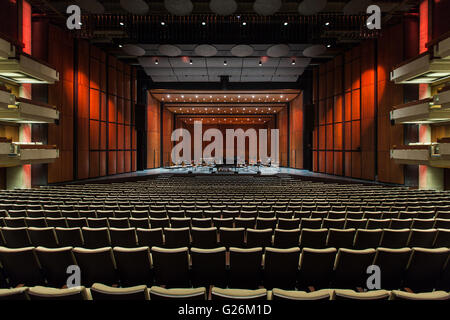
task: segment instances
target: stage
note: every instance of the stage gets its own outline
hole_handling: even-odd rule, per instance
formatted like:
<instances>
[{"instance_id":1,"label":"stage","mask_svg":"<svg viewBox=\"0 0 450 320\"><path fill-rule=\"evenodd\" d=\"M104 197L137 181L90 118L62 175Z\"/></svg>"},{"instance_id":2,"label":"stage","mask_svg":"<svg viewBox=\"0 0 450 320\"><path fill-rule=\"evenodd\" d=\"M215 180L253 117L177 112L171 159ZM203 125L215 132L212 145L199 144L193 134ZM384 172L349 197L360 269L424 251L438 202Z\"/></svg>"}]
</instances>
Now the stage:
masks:
<instances>
[{"instance_id":1,"label":"stage","mask_svg":"<svg viewBox=\"0 0 450 320\"><path fill-rule=\"evenodd\" d=\"M67 183L59 183L51 185L98 183L111 183L150 179L163 175L186 175L190 174L197 175L243 175L266 176L277 175L284 178L289 177L320 182L337 183L352 183L373 185L398 186L398 185L344 177L312 172L308 170L288 168L284 167L265 167L251 166L240 168L233 168L228 171L222 172L218 172L215 168L211 171L211 167L203 166L198 167L180 167L148 169L146 170L103 177L75 181Z\"/></svg>"}]
</instances>

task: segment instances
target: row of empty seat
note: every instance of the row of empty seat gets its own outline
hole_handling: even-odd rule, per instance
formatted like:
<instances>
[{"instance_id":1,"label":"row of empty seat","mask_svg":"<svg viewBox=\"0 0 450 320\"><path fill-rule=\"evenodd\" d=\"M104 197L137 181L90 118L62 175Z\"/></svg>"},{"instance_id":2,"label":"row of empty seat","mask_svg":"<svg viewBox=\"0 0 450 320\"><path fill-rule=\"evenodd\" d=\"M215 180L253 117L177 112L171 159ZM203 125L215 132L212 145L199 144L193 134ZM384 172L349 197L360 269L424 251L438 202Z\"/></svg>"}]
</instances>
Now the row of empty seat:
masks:
<instances>
[{"instance_id":1,"label":"row of empty seat","mask_svg":"<svg viewBox=\"0 0 450 320\"><path fill-rule=\"evenodd\" d=\"M431 248L450 247L450 229L336 229L332 228L312 229L273 229L229 228L223 227L219 229L215 227L205 228L157 228L153 229L133 228L55 228L51 227L45 228L16 228L2 227L0 231L0 245L12 248L17 248L29 246L41 246L52 248L71 246L91 248L98 248L110 246L117 246L133 248L139 246L164 246L170 248L188 247L192 246L200 248L215 248L219 246L244 248L263 247L272 247L283 248L298 247L323 248L328 247L361 249L383 247L389 248L418 247Z\"/></svg>"},{"instance_id":2,"label":"row of empty seat","mask_svg":"<svg viewBox=\"0 0 450 320\"><path fill-rule=\"evenodd\" d=\"M381 289L394 289L407 288L415 292L431 291L438 289L450 291L450 267L449 263L450 249L446 248L427 249L421 248L389 249L385 248L358 250L329 248L325 249L297 248L282 249L272 248L253 248L249 249L231 248L228 254L225 247L212 249L186 248L169 249L157 247L125 248L118 247L112 248L88 249L71 247L52 249L42 247L13 249L0 247L0 256L7 287L43 285L60 288L67 284L68 275L66 271L69 266L79 265L81 285L90 286L97 281L108 285L127 287L141 284L165 286L169 288L185 288L203 286L208 288L212 285L223 287L255 289L262 285L268 289L274 288L312 290L327 288L335 288L356 289L367 288L367 280L371 274L367 269L374 264L380 269Z\"/></svg>"},{"instance_id":3,"label":"row of empty seat","mask_svg":"<svg viewBox=\"0 0 450 320\"><path fill-rule=\"evenodd\" d=\"M231 228L236 227L263 229L270 228L288 229L307 228L313 229L322 228L354 228L358 229L362 228L373 229L383 228L400 229L408 228L421 229L441 228L446 229L450 229L450 219L421 219L417 218L411 219L361 219L297 218L292 219L278 218L185 218L74 218L0 218L0 227L4 226L13 228L22 227L34 227L38 228L47 227L88 227L97 228L102 227L125 228L133 227L138 228L197 227L201 228L218 227L216 228L225 227Z\"/></svg>"},{"instance_id":4,"label":"row of empty seat","mask_svg":"<svg viewBox=\"0 0 450 320\"><path fill-rule=\"evenodd\" d=\"M108 218L239 218L279 218L290 219L294 218L347 219L412 219L416 218L423 219L450 219L450 211L364 211L341 212L337 211L332 211L276 210L198 210L153 210L148 210L6 210L0 211L0 217L7 218Z\"/></svg>"},{"instance_id":5,"label":"row of empty seat","mask_svg":"<svg viewBox=\"0 0 450 320\"><path fill-rule=\"evenodd\" d=\"M324 289L312 292L285 290L276 288L272 290L262 289L253 290L237 289L226 289L213 287L209 296L205 287L186 289L171 289L155 286L149 288L145 285L123 288L116 288L96 283L90 288L80 287L61 289L38 286L34 287L25 287L14 289L0 289L0 301L29 300L46 301L74 301L78 300L119 301L153 300L157 301L200 300L216 300L223 301L230 300L261 301L265 300L306 301L349 300L369 300L373 301L384 300L450 300L450 293L443 291L438 291L422 293L414 293L396 290L389 291L385 290L377 290L366 292L359 292L347 289Z\"/></svg>"}]
</instances>

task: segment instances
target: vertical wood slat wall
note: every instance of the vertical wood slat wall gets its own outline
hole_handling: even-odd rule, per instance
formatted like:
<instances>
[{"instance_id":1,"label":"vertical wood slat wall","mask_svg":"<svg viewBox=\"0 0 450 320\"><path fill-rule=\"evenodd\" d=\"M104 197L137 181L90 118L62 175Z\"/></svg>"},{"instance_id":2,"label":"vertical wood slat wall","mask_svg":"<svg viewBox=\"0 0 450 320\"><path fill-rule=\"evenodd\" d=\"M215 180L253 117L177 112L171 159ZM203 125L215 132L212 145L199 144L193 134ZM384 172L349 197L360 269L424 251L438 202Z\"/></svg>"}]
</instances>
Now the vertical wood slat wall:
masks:
<instances>
[{"instance_id":1,"label":"vertical wood slat wall","mask_svg":"<svg viewBox=\"0 0 450 320\"><path fill-rule=\"evenodd\" d=\"M396 145L402 145L404 140L404 132L403 125L391 125L390 116L391 107L404 103L403 88L404 85L397 85L390 81L390 72L395 65L400 63L404 60L403 47L403 26L400 24L392 27L384 32L378 40L378 60L377 77L378 125L378 181L383 182L404 184L404 173L401 165L397 165L394 161L390 159L390 150Z\"/></svg>"},{"instance_id":2,"label":"vertical wood slat wall","mask_svg":"<svg viewBox=\"0 0 450 320\"><path fill-rule=\"evenodd\" d=\"M289 136L288 127L288 113L287 108L283 108L277 115L277 127L279 130L279 140L280 138L279 146L279 150L280 156L279 160L280 164L279 165L283 167L287 167L288 165L288 156L289 158L288 149L288 134Z\"/></svg>"},{"instance_id":3,"label":"vertical wood slat wall","mask_svg":"<svg viewBox=\"0 0 450 320\"><path fill-rule=\"evenodd\" d=\"M147 105L147 167L148 169L160 167L160 161L161 157L160 153L161 147L161 133L160 129L161 125L161 112L160 103L155 99L148 92Z\"/></svg>"},{"instance_id":4,"label":"vertical wood slat wall","mask_svg":"<svg viewBox=\"0 0 450 320\"><path fill-rule=\"evenodd\" d=\"M313 171L335 175L374 180L375 176L375 112L376 108L375 93L375 46L374 41L367 41L362 44L324 64L314 71L313 78L314 85L313 96L316 114L313 132Z\"/></svg>"},{"instance_id":5,"label":"vertical wood slat wall","mask_svg":"<svg viewBox=\"0 0 450 320\"><path fill-rule=\"evenodd\" d=\"M136 145L134 141L136 133L133 116L133 109L135 102L132 68L84 41L78 41L78 79L88 77L86 94L83 83L78 82L78 174L77 179L83 179L130 172L136 167ZM86 112L84 106L87 102ZM79 99L83 98L83 103Z\"/></svg>"},{"instance_id":6,"label":"vertical wood slat wall","mask_svg":"<svg viewBox=\"0 0 450 320\"><path fill-rule=\"evenodd\" d=\"M63 30L50 24L49 31L49 61L60 73L60 81L49 87L49 103L55 105L60 112L60 124L49 125L49 144L56 144L60 151L60 158L50 165L48 171L49 183L62 182L77 179L83 179L134 171L136 170L136 131L134 123L134 106L136 102L136 71L129 66L124 64L83 40L75 40ZM74 145L74 136L76 132L76 145ZM74 163L74 149L77 155ZM74 166L76 166L76 177L74 173ZM77 50L75 54L75 43Z\"/></svg>"},{"instance_id":7,"label":"vertical wood slat wall","mask_svg":"<svg viewBox=\"0 0 450 320\"><path fill-rule=\"evenodd\" d=\"M73 137L74 131L74 52L74 41L71 35L66 32L62 29L50 24L48 34L48 61L50 65L54 66L60 75L60 80L54 84L48 87L48 100L49 104L56 106L60 114L59 124L50 124L48 128L48 144L57 146L59 150L59 158L53 163L48 165L48 183L53 183L73 180L73 164L74 141Z\"/></svg>"},{"instance_id":8,"label":"vertical wood slat wall","mask_svg":"<svg viewBox=\"0 0 450 320\"><path fill-rule=\"evenodd\" d=\"M290 168L303 169L303 91L298 97L291 102L290 107L290 133L289 131L290 139Z\"/></svg>"}]
</instances>

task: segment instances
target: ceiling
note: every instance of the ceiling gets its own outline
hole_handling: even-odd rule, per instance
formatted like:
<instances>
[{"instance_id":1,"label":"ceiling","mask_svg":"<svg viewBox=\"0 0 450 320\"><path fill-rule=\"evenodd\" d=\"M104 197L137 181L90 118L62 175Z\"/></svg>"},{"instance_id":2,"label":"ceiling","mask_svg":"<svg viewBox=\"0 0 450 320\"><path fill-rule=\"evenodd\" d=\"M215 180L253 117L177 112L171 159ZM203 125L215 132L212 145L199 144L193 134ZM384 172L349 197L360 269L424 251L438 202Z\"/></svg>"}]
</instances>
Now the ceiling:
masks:
<instances>
[{"instance_id":1,"label":"ceiling","mask_svg":"<svg viewBox=\"0 0 450 320\"><path fill-rule=\"evenodd\" d=\"M305 44L290 44L288 53L283 57L267 57L267 51L273 45L262 44L249 46L254 49L252 54L246 57L233 57L231 52L235 45L219 45L213 45L217 50L216 56L210 57L199 56L195 51L196 45L176 45L181 51L180 56L174 57L162 56L158 49L159 45L141 45L146 51L145 57L137 58L147 75L155 82L219 82L222 76L228 76L230 82L296 82L310 63L312 58L303 57L303 50L310 46Z\"/></svg>"},{"instance_id":2,"label":"ceiling","mask_svg":"<svg viewBox=\"0 0 450 320\"><path fill-rule=\"evenodd\" d=\"M283 106L296 98L300 92L299 90L283 90L251 91L228 91L224 92L216 91L188 91L166 90L157 89L149 91L157 101L164 102L167 107L174 107L178 108L183 107L224 107L231 108L239 106L242 107L253 107L255 108Z\"/></svg>"},{"instance_id":3,"label":"ceiling","mask_svg":"<svg viewBox=\"0 0 450 320\"><path fill-rule=\"evenodd\" d=\"M218 15L210 5L210 0L72 0L29 0L32 5L35 19L44 18L65 27L67 16L66 11L67 5L78 4L82 10L82 28L74 32L77 37L86 39L126 62L141 67L156 86L169 84L192 83L253 83L263 86L268 82L287 87L297 85L306 68L329 59L363 40L378 37L379 31L366 28L366 9L368 4L378 4L383 12L383 25L407 12L416 12L420 0L320 0L283 0L280 7L264 14L254 6L258 1L277 7L278 0L236 0L236 11L226 16ZM299 5L308 2L311 7L323 3L320 9L309 15L302 14ZM249 45L252 49L250 53L237 56L231 52L236 45ZM203 54L195 49L204 43L214 48L213 54ZM313 55L306 55L304 50L319 44L325 49ZM287 50L275 55L269 53L273 45L288 46ZM171 45L177 53L173 55L160 51L161 45ZM165 6L166 1L172 3L172 7Z\"/></svg>"},{"instance_id":4,"label":"ceiling","mask_svg":"<svg viewBox=\"0 0 450 320\"><path fill-rule=\"evenodd\" d=\"M275 118L272 116L256 115L251 116L249 115L247 116L237 115L225 117L210 116L206 115L198 116L190 115L192 116L181 116L176 118L186 124L193 125L197 121L202 122L202 125L220 125L224 126L235 125L262 125L266 124Z\"/></svg>"},{"instance_id":5,"label":"ceiling","mask_svg":"<svg viewBox=\"0 0 450 320\"><path fill-rule=\"evenodd\" d=\"M175 115L176 118L187 124L192 124L196 121L200 121L204 124L225 125L246 125L265 124L270 121L291 102L298 97L300 91L296 90L236 91L197 91L193 92L189 91L164 90L158 89L150 91L151 95L157 100L164 103L164 107Z\"/></svg>"}]
</instances>

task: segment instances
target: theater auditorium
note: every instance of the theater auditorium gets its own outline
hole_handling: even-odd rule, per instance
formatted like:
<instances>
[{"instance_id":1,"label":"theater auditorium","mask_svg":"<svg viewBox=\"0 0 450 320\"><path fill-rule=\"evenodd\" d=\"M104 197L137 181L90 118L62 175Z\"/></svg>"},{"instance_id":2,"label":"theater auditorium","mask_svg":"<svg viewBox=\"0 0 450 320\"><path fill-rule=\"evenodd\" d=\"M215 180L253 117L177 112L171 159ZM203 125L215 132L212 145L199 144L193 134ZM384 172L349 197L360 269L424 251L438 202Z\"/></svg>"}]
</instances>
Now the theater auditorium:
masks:
<instances>
[{"instance_id":1,"label":"theater auditorium","mask_svg":"<svg viewBox=\"0 0 450 320\"><path fill-rule=\"evenodd\" d=\"M450 1L443 0L0 0L0 300L154 300L179 301L204 300L257 301L268 304L272 301L383 300L392 305L394 300L450 300Z\"/></svg>"}]
</instances>

